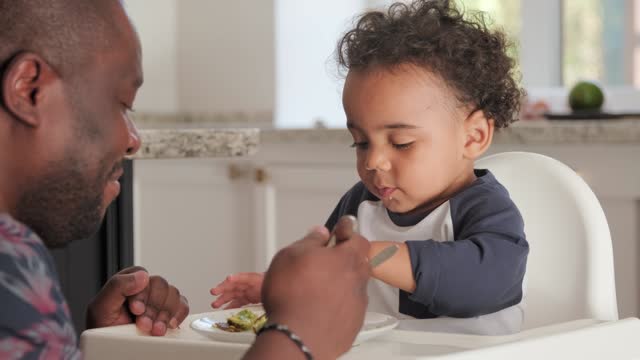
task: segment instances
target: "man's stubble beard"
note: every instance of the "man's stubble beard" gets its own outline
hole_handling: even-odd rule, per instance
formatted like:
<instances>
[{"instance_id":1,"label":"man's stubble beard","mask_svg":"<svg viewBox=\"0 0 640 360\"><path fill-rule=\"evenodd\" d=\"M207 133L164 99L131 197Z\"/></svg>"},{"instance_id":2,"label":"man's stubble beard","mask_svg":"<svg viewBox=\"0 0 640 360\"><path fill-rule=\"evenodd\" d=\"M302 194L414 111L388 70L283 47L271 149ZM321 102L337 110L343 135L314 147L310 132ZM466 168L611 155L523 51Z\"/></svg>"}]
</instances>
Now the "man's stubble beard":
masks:
<instances>
[{"instance_id":1,"label":"man's stubble beard","mask_svg":"<svg viewBox=\"0 0 640 360\"><path fill-rule=\"evenodd\" d=\"M63 247L73 240L84 239L94 234L99 228L104 214L103 203L103 191L105 183L106 174L101 174L95 178L90 178L88 168L76 155L71 155L60 161L51 163L43 174L33 179L21 198L19 199L15 217L30 228L41 237L46 245L51 248Z\"/></svg>"}]
</instances>

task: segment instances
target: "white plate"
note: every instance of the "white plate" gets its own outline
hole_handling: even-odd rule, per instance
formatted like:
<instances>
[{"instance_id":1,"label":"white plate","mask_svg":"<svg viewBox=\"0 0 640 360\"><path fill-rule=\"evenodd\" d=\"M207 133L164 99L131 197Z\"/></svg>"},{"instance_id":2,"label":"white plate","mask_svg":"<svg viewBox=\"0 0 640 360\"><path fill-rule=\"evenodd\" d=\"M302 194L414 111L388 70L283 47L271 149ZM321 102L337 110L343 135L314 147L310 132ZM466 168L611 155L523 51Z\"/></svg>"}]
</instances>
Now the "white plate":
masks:
<instances>
[{"instance_id":1,"label":"white plate","mask_svg":"<svg viewBox=\"0 0 640 360\"><path fill-rule=\"evenodd\" d=\"M255 338L255 334L251 331L233 333L224 331L217 328L214 324L220 322L226 323L228 317L240 311L242 309L233 309L231 310L224 310L210 313L206 316L195 320L190 324L191 328L213 340L224 342L242 343L251 344ZM354 345L358 344L380 335L394 328L398 325L398 321L395 317L379 313L371 312L367 312L365 318L363 327L354 341ZM261 306L246 307L254 312L260 316L264 311Z\"/></svg>"}]
</instances>

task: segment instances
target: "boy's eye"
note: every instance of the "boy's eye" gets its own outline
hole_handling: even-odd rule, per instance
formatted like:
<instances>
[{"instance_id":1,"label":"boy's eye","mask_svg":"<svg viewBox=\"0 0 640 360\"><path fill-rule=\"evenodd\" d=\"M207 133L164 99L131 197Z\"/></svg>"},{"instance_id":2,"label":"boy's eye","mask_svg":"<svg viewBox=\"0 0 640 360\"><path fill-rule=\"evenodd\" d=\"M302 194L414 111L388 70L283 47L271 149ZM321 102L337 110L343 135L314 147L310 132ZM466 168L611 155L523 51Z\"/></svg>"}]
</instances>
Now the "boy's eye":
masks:
<instances>
[{"instance_id":1,"label":"boy's eye","mask_svg":"<svg viewBox=\"0 0 640 360\"><path fill-rule=\"evenodd\" d=\"M407 142L409 143L397 144L393 144L393 147L400 150L406 149L410 147L414 142Z\"/></svg>"},{"instance_id":2,"label":"boy's eye","mask_svg":"<svg viewBox=\"0 0 640 360\"><path fill-rule=\"evenodd\" d=\"M350 146L353 148L357 148L355 149L362 150L367 149L368 145L368 142L355 142Z\"/></svg>"}]
</instances>

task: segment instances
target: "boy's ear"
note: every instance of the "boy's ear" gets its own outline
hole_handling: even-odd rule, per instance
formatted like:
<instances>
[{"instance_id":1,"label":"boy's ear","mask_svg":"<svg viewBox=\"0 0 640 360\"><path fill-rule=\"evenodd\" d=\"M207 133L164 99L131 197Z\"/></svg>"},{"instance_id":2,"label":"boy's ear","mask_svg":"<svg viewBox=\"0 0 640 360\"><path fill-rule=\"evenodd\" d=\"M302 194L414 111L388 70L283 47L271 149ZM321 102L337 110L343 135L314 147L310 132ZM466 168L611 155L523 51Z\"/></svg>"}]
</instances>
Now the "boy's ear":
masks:
<instances>
[{"instance_id":1,"label":"boy's ear","mask_svg":"<svg viewBox=\"0 0 640 360\"><path fill-rule=\"evenodd\" d=\"M463 126L464 127L465 139L463 155L466 159L473 160L478 158L488 149L491 144L494 131L494 127L495 123L493 119L487 119L483 110L476 110L469 115L465 120Z\"/></svg>"},{"instance_id":2,"label":"boy's ear","mask_svg":"<svg viewBox=\"0 0 640 360\"><path fill-rule=\"evenodd\" d=\"M35 127L39 126L42 120L42 115L45 111L42 108L43 99L46 95L46 91L53 82L59 78L57 74L42 57L33 53L21 53L13 58L6 67L2 76L2 85L1 99L7 111L17 120L28 126Z\"/></svg>"}]
</instances>

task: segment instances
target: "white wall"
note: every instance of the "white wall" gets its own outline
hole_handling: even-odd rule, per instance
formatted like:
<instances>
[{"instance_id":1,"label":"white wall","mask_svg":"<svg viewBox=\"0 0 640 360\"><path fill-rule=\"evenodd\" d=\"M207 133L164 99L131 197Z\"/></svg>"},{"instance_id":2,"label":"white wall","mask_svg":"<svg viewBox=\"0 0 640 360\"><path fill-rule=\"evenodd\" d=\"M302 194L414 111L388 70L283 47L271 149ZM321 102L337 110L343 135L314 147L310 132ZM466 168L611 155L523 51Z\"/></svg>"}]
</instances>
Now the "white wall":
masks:
<instances>
[{"instance_id":1,"label":"white wall","mask_svg":"<svg viewBox=\"0 0 640 360\"><path fill-rule=\"evenodd\" d=\"M321 1L275 0L276 33L276 125L282 127L308 127L316 120L321 120L330 126L344 126L345 120L341 100L343 80L338 74L333 55L338 39L350 26L355 15L363 11L368 3L364 0L325 0Z\"/></svg>"},{"instance_id":2,"label":"white wall","mask_svg":"<svg viewBox=\"0 0 640 360\"><path fill-rule=\"evenodd\" d=\"M521 5L521 11L523 22L520 43L520 59L524 86L528 88L533 87L541 87L562 86L562 59L561 55L562 49L562 39L557 35L562 33L561 16L561 2L556 0L522 0Z\"/></svg>"},{"instance_id":3,"label":"white wall","mask_svg":"<svg viewBox=\"0 0 640 360\"><path fill-rule=\"evenodd\" d=\"M180 110L196 112L260 112L273 110L275 85L274 24L273 0L232 1L216 0L179 0L177 12L178 56L178 101Z\"/></svg>"},{"instance_id":4,"label":"white wall","mask_svg":"<svg viewBox=\"0 0 640 360\"><path fill-rule=\"evenodd\" d=\"M140 34L144 55L145 83L136 102L136 108L142 112L257 113L274 113L278 126L293 127L309 127L316 120L322 120L331 126L344 126L345 120L341 104L342 78L337 71L334 58L335 45L356 14L361 13L368 4L368 0L258 0L235 2L216 0L155 0L151 6L149 0L126 0L128 11Z\"/></svg>"},{"instance_id":5,"label":"white wall","mask_svg":"<svg viewBox=\"0 0 640 360\"><path fill-rule=\"evenodd\" d=\"M143 112L199 112L216 113L273 111L275 87L275 65L273 0L261 0L234 2L216 0L124 0L127 10L138 31L142 43L145 80L136 100L136 110Z\"/></svg>"},{"instance_id":6,"label":"white wall","mask_svg":"<svg viewBox=\"0 0 640 360\"><path fill-rule=\"evenodd\" d=\"M176 71L177 67L176 36L176 0L153 0L153 8L150 10L150 0L125 0L127 11L138 31L143 49L143 64L145 79L145 83L138 93L135 104L135 110L142 112L178 112L177 80Z\"/></svg>"}]
</instances>

